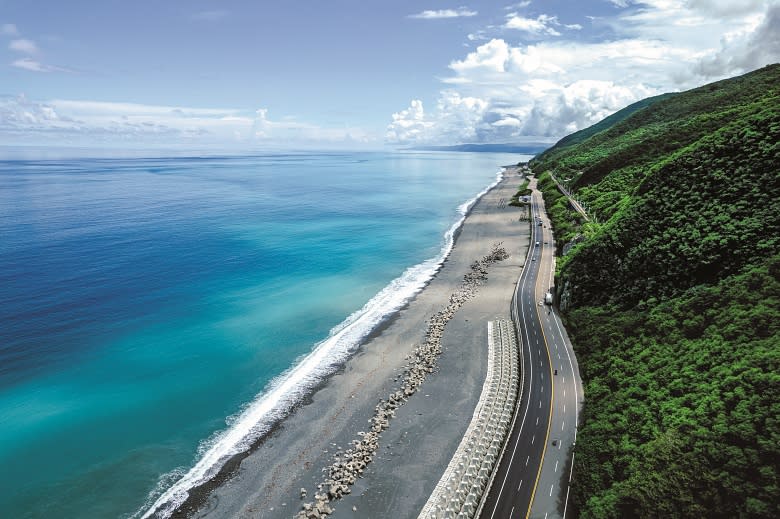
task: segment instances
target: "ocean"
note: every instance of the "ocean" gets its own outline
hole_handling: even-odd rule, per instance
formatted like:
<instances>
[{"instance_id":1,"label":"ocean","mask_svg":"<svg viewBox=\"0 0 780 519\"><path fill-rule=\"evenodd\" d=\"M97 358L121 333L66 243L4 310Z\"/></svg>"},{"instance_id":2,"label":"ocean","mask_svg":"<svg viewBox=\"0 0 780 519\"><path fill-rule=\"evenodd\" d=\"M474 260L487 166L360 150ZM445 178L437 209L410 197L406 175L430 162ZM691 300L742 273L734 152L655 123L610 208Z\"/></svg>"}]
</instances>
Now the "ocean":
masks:
<instances>
[{"instance_id":1,"label":"ocean","mask_svg":"<svg viewBox=\"0 0 780 519\"><path fill-rule=\"evenodd\" d=\"M368 333L418 292L437 270L452 244L453 233L476 196L497 181L501 166L527 160L529 156L485 153L408 152L299 153L228 157L0 160L0 516L17 518L72 517L77 518L142 517L155 502L180 501L187 489L212 474L227 457L245 448L349 356Z\"/></svg>"}]
</instances>

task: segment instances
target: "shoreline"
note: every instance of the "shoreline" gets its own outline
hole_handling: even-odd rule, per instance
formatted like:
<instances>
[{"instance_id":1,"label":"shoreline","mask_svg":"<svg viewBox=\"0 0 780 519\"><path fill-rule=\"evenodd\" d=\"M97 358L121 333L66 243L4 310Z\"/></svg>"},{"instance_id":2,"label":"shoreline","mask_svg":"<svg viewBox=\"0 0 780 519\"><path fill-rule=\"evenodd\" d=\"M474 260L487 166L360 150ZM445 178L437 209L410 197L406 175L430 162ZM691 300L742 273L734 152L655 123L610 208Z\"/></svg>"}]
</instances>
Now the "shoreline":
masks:
<instances>
[{"instance_id":1,"label":"shoreline","mask_svg":"<svg viewBox=\"0 0 780 519\"><path fill-rule=\"evenodd\" d=\"M361 309L354 312L332 329L330 335L315 345L312 351L299 357L290 368L273 379L260 395L237 417L236 424L243 424L246 431L244 436L236 436L235 424L222 431L215 441L187 472L131 516L131 519L164 518L182 515L179 510L195 508L198 495L190 503L193 492L207 493L228 480L240 461L252 452L282 422L301 405L308 403L311 396L321 389L330 377L340 372L361 347L382 332L429 284L444 266L471 211L481 198L503 181L506 170L517 166L500 166L494 181L472 198L459 205L460 218L447 229L443 236L444 243L438 255L406 268L402 273L371 298ZM353 327L359 328L354 342L341 345L340 341L352 331ZM401 299L397 307L386 308L388 296ZM360 326L366 326L365 320L369 321L367 331L361 333ZM390 289L399 282L407 294L397 288ZM230 451L217 456L219 447ZM378 319L370 325L371 318L378 312ZM187 483L188 478L199 481ZM260 429L257 433L252 434L252 429Z\"/></svg>"},{"instance_id":2,"label":"shoreline","mask_svg":"<svg viewBox=\"0 0 780 519\"><path fill-rule=\"evenodd\" d=\"M452 278L463 265L487 253L492 241L487 238L476 240L462 235L478 226L484 235L486 223L476 224L472 221L489 213L511 225L513 233L496 234L497 238L519 238L526 226L518 221L517 209L505 204L515 191L519 177L515 166L506 166L501 177L472 202L455 228L451 231L452 243L434 273L410 299L379 322L334 370L311 387L301 399L254 441L246 451L230 456L214 476L188 490L188 498L175 509L171 517L289 517L297 512L302 502L298 490L305 487L311 497L315 491L313 480L320 476L320 468L327 466L326 460L336 445L344 447L346 438L365 428L366 411L373 406L392 383L400 367L400 362L415 342L419 343L424 327L420 326L438 300L438 295L429 293L453 286ZM355 484L353 497L360 494L370 473L382 472L384 450L380 449L380 455ZM478 397L484 375L476 373L464 393ZM511 290L517 275L511 275L509 297L504 294L497 299L506 300L506 305L492 306L508 316ZM513 263L524 260L518 244L508 247ZM479 247L483 249L474 258L466 257L461 249ZM458 414L468 413L464 429L474 410L464 401ZM333 503L339 516L349 511L343 504L344 499ZM429 483L432 489L449 461L449 453L440 472ZM277 444L299 445L298 455ZM484 369L483 360L475 363L478 372ZM426 382L419 392L425 395L430 382ZM430 307L422 314L417 313L420 306ZM456 446L463 434L455 434ZM392 427L383 436L392 436ZM283 491L277 482L284 479ZM436 455L437 463L441 464L442 456ZM414 395L416 401L426 396ZM482 357L488 356L485 345ZM452 440L451 432L443 435ZM514 213L514 218L501 218ZM370 391L361 391L369 385Z\"/></svg>"}]
</instances>

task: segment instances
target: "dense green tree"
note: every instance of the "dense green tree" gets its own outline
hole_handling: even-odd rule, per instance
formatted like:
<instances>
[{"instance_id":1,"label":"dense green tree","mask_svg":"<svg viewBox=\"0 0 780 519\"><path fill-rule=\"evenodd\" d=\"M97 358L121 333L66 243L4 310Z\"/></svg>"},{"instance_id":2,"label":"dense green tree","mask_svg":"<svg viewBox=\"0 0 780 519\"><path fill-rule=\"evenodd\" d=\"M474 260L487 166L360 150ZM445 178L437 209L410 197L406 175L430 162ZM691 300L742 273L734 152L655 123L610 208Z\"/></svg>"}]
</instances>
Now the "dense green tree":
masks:
<instances>
[{"instance_id":1,"label":"dense green tree","mask_svg":"<svg viewBox=\"0 0 780 519\"><path fill-rule=\"evenodd\" d=\"M532 161L555 231L560 258L556 282L585 387L585 405L579 432L572 494L576 511L588 518L647 517L780 517L780 201L780 65L774 65L746 75L678 94L651 98L563 141ZM567 184L598 218L587 223L572 208L551 177Z\"/></svg>"}]
</instances>

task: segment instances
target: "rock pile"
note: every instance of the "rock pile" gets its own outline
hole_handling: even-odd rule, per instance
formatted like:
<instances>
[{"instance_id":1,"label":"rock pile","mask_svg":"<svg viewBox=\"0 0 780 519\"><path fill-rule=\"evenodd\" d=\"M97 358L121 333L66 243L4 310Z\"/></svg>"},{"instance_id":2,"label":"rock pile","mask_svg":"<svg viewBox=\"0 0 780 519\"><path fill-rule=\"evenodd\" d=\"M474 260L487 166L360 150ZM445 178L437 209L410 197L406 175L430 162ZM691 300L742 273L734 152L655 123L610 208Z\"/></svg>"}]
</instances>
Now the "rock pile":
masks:
<instances>
[{"instance_id":1,"label":"rock pile","mask_svg":"<svg viewBox=\"0 0 780 519\"><path fill-rule=\"evenodd\" d=\"M351 487L377 453L379 439L381 432L388 428L396 410L411 396L416 392L429 373L434 372L442 349L441 340L445 325L464 303L476 295L479 286L487 279L488 269L492 264L510 257L504 247L498 243L493 245L489 254L474 262L464 277L459 287L450 297L446 307L432 316L425 334L425 341L408 356L400 386L386 398L379 401L370 420L370 430L357 432L358 439L352 440L352 448L336 453L332 464L322 471L327 473L326 481L319 483L314 502L303 503L301 511L296 515L296 519L319 519L329 516L333 511L329 504L351 492ZM301 498L306 497L305 489L301 489Z\"/></svg>"}]
</instances>

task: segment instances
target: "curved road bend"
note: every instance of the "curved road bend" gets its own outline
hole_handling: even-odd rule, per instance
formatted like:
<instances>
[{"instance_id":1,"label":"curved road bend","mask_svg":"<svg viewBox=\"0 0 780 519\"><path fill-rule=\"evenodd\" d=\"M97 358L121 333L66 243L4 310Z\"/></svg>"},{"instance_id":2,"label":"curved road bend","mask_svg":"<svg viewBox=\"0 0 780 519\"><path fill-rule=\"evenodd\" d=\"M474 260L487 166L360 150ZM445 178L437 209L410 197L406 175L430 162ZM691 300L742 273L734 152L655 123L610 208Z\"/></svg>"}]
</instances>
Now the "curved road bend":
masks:
<instances>
[{"instance_id":1,"label":"curved road bend","mask_svg":"<svg viewBox=\"0 0 780 519\"><path fill-rule=\"evenodd\" d=\"M553 282L554 264L554 248L552 234L541 195L536 189L536 179L528 185L533 191L531 202L532 226L530 251L515 290L512 314L522 346L523 389L505 451L482 511L482 519L498 519L536 517L561 517L565 515L572 462L571 454L576 437L576 426L582 398L582 388L575 356L565 331L553 308L538 305Z\"/></svg>"}]
</instances>

